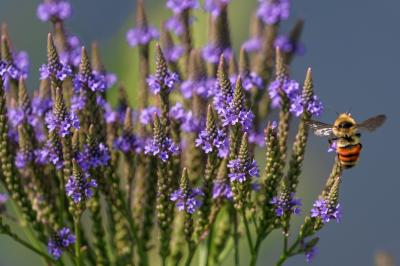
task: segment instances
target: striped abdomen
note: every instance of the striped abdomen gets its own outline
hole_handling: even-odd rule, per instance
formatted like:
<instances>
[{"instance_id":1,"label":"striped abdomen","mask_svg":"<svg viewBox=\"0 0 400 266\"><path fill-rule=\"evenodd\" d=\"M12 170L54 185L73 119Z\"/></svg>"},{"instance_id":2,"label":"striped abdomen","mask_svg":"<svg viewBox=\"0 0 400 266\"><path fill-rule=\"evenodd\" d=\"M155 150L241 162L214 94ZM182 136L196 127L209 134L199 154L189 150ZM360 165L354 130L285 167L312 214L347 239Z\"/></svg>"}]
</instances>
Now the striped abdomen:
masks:
<instances>
[{"instance_id":1,"label":"striped abdomen","mask_svg":"<svg viewBox=\"0 0 400 266\"><path fill-rule=\"evenodd\" d=\"M345 168L350 168L356 165L357 162L361 151L362 147L361 143L360 143L353 145L349 145L342 147L338 147L337 150L338 157L342 167Z\"/></svg>"}]
</instances>

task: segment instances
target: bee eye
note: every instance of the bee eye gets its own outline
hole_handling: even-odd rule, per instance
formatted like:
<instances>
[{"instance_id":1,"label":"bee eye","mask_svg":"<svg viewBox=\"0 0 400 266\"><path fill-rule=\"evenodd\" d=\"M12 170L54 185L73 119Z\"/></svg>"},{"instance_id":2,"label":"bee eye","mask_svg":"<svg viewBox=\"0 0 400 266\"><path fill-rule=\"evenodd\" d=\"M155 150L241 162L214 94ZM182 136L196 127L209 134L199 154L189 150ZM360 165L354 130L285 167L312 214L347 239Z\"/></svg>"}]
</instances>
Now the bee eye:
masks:
<instances>
[{"instance_id":1,"label":"bee eye","mask_svg":"<svg viewBox=\"0 0 400 266\"><path fill-rule=\"evenodd\" d=\"M339 128L347 129L352 127L353 125L353 123L347 122L343 122L339 124Z\"/></svg>"}]
</instances>

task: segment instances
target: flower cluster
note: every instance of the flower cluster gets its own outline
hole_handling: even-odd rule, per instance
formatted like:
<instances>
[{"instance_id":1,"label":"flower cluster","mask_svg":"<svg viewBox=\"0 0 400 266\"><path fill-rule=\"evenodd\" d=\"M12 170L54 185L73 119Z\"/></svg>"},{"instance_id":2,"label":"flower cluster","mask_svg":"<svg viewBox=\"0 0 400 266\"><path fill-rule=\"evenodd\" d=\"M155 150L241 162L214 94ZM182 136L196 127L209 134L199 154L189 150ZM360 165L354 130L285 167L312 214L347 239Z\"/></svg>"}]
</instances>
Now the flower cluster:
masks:
<instances>
[{"instance_id":1,"label":"flower cluster","mask_svg":"<svg viewBox=\"0 0 400 266\"><path fill-rule=\"evenodd\" d=\"M335 219L338 223L340 221L341 217L341 208L339 203L334 206L332 206L323 199L319 199L313 204L313 208L311 210L311 217L319 218L321 219L323 223L327 223L331 220Z\"/></svg>"},{"instance_id":2,"label":"flower cluster","mask_svg":"<svg viewBox=\"0 0 400 266\"><path fill-rule=\"evenodd\" d=\"M218 63L220 56L223 54L226 58L230 58L232 55L232 50L229 48L225 48L213 43L209 43L203 48L202 53L203 59L210 63L216 64L217 63Z\"/></svg>"},{"instance_id":3,"label":"flower cluster","mask_svg":"<svg viewBox=\"0 0 400 266\"><path fill-rule=\"evenodd\" d=\"M108 88L113 85L116 81L116 77L112 74L106 75L93 70L91 74L87 75L77 74L74 79L74 87L76 92L77 92L82 89L85 85L89 86L87 87L94 92L103 92Z\"/></svg>"},{"instance_id":4,"label":"flower cluster","mask_svg":"<svg viewBox=\"0 0 400 266\"><path fill-rule=\"evenodd\" d=\"M154 156L156 156L164 162L165 162L173 155L177 155L179 151L179 146L174 143L170 138L165 138L160 142L154 139L148 141L145 146L144 151L145 154L150 154Z\"/></svg>"},{"instance_id":5,"label":"flower cluster","mask_svg":"<svg viewBox=\"0 0 400 266\"><path fill-rule=\"evenodd\" d=\"M205 0L204 7L205 10L210 13L214 16L219 16L221 9L222 6L225 5L229 4L230 0Z\"/></svg>"},{"instance_id":6,"label":"flower cluster","mask_svg":"<svg viewBox=\"0 0 400 266\"><path fill-rule=\"evenodd\" d=\"M58 0L52 0L39 4L37 10L37 16L41 21L46 22L50 20L64 20L70 17L72 12L72 9L70 3L66 1Z\"/></svg>"},{"instance_id":7,"label":"flower cluster","mask_svg":"<svg viewBox=\"0 0 400 266\"><path fill-rule=\"evenodd\" d=\"M322 113L323 107L321 102L315 94L309 102L306 102L302 93L298 82L287 78L282 79L277 79L272 82L269 87L269 93L272 103L272 107L276 108L276 107L280 106L282 93L289 99L290 103L290 112L298 117L306 110L312 115L318 116Z\"/></svg>"},{"instance_id":8,"label":"flower cluster","mask_svg":"<svg viewBox=\"0 0 400 266\"><path fill-rule=\"evenodd\" d=\"M233 159L235 160L230 160L227 166L230 170L229 177L231 182L237 181L238 182L242 183L252 177L257 177L259 176L259 172L258 168L257 163L255 160L248 162L243 163L240 159Z\"/></svg>"},{"instance_id":9,"label":"flower cluster","mask_svg":"<svg viewBox=\"0 0 400 266\"><path fill-rule=\"evenodd\" d=\"M108 148L105 144L101 143L94 147L90 150L88 146L86 144L83 148L83 150L78 153L76 157L77 162L84 172L88 171L90 169L94 169L100 166L105 166L109 163L110 159L110 154Z\"/></svg>"},{"instance_id":10,"label":"flower cluster","mask_svg":"<svg viewBox=\"0 0 400 266\"><path fill-rule=\"evenodd\" d=\"M12 58L13 56L13 60L9 62L3 61L5 60L0 60L0 75L2 78L5 84L5 88L8 89L10 80L18 80L21 78L26 79L28 76L29 67L30 63L28 53L24 51L20 51L18 52L14 52Z\"/></svg>"},{"instance_id":11,"label":"flower cluster","mask_svg":"<svg viewBox=\"0 0 400 266\"><path fill-rule=\"evenodd\" d=\"M58 80L64 81L67 77L71 77L73 75L71 67L67 64L59 63L55 65L56 66L44 64L40 67L39 72L40 70L40 79L43 80L50 78L53 74Z\"/></svg>"},{"instance_id":12,"label":"flower cluster","mask_svg":"<svg viewBox=\"0 0 400 266\"><path fill-rule=\"evenodd\" d=\"M226 156L228 152L227 141L227 137L225 131L221 129L218 129L216 135L210 135L210 133L206 131L208 130L203 130L199 133L198 137L195 142L195 143L197 147L201 147L205 153L209 153L215 151L217 151L219 156L221 157L225 157Z\"/></svg>"},{"instance_id":13,"label":"flower cluster","mask_svg":"<svg viewBox=\"0 0 400 266\"><path fill-rule=\"evenodd\" d=\"M52 112L47 112L45 118L46 124L49 131L50 132L57 131L61 137L64 137L70 135L73 128L78 129L80 128L80 122L77 115L76 114L72 112L61 117L57 116Z\"/></svg>"},{"instance_id":14,"label":"flower cluster","mask_svg":"<svg viewBox=\"0 0 400 266\"><path fill-rule=\"evenodd\" d=\"M260 4L257 13L258 17L266 24L275 24L288 18L290 14L290 0L259 0Z\"/></svg>"},{"instance_id":15,"label":"flower cluster","mask_svg":"<svg viewBox=\"0 0 400 266\"><path fill-rule=\"evenodd\" d=\"M192 97L194 94L202 97L206 99L210 98L215 95L218 90L218 85L217 81L213 78L205 78L203 79L194 81L189 79L182 82L180 89L183 97L187 99Z\"/></svg>"},{"instance_id":16,"label":"flower cluster","mask_svg":"<svg viewBox=\"0 0 400 266\"><path fill-rule=\"evenodd\" d=\"M131 47L134 47L140 45L147 45L150 41L155 40L159 38L159 32L156 27L150 26L142 26L144 27L139 27L133 28L129 30L128 31L126 35L126 39L128 43Z\"/></svg>"},{"instance_id":17,"label":"flower cluster","mask_svg":"<svg viewBox=\"0 0 400 266\"><path fill-rule=\"evenodd\" d=\"M301 211L301 205L302 207L301 199L295 199L294 197L294 193L292 193L288 195L285 194L287 193L282 193L280 197L275 197L269 202L275 206L275 212L278 217L280 217L284 215L285 214L293 213L294 214L299 215Z\"/></svg>"},{"instance_id":18,"label":"flower cluster","mask_svg":"<svg viewBox=\"0 0 400 266\"><path fill-rule=\"evenodd\" d=\"M175 191L171 194L170 199L175 202L176 206L179 211L185 211L188 213L192 214L201 206L202 202L200 198L200 197L204 195L204 194L201 190L196 188L197 189L189 189L189 190L186 196L184 192L183 194L182 188Z\"/></svg>"},{"instance_id":19,"label":"flower cluster","mask_svg":"<svg viewBox=\"0 0 400 266\"><path fill-rule=\"evenodd\" d=\"M59 259L61 257L63 250L67 249L70 245L74 244L76 240L76 238L72 233L70 229L66 227L64 227L58 231L53 238L48 241L48 251L55 259Z\"/></svg>"},{"instance_id":20,"label":"flower cluster","mask_svg":"<svg viewBox=\"0 0 400 266\"><path fill-rule=\"evenodd\" d=\"M162 78L157 75L151 75L147 78L147 82L150 89L153 94L158 94L162 91L161 90L165 88L169 94L169 92L171 92L174 87L176 83L180 81L178 74L171 72L168 71Z\"/></svg>"},{"instance_id":21,"label":"flower cluster","mask_svg":"<svg viewBox=\"0 0 400 266\"><path fill-rule=\"evenodd\" d=\"M93 196L93 188L97 188L97 182L93 179L89 177L91 176L87 173L84 174L79 176L80 177L75 176L71 176L65 186L65 190L68 197L72 199L74 203L78 203Z\"/></svg>"},{"instance_id":22,"label":"flower cluster","mask_svg":"<svg viewBox=\"0 0 400 266\"><path fill-rule=\"evenodd\" d=\"M225 198L229 200L232 200L233 196L231 185L222 181L216 181L215 183L214 181L212 193L213 199L220 198Z\"/></svg>"},{"instance_id":23,"label":"flower cluster","mask_svg":"<svg viewBox=\"0 0 400 266\"><path fill-rule=\"evenodd\" d=\"M280 48L282 52L288 53L292 53L298 55L304 55L305 51L305 46L301 43L292 42L287 36L283 35L279 35L275 40L274 44L275 46Z\"/></svg>"}]
</instances>

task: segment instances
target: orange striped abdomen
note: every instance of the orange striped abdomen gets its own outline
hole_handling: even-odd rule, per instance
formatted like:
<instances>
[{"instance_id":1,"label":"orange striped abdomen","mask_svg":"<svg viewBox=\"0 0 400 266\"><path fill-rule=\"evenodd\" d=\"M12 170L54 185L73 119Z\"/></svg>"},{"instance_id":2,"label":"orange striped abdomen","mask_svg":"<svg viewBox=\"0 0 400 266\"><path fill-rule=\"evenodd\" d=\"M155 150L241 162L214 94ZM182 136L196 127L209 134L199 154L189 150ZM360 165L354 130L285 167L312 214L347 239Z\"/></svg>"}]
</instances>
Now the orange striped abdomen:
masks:
<instances>
[{"instance_id":1,"label":"orange striped abdomen","mask_svg":"<svg viewBox=\"0 0 400 266\"><path fill-rule=\"evenodd\" d=\"M362 145L360 143L353 145L349 145L342 147L338 147L337 149L338 157L342 167L346 168L350 168L354 166L357 162L362 148Z\"/></svg>"}]
</instances>

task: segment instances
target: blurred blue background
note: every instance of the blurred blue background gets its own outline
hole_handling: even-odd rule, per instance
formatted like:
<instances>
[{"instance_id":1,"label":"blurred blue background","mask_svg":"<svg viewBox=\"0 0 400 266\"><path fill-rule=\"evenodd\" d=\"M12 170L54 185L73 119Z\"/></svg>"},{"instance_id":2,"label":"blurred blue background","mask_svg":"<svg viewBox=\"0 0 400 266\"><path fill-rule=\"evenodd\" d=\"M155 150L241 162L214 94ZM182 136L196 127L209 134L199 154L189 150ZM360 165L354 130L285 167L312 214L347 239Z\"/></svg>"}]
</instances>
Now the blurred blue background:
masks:
<instances>
[{"instance_id":1,"label":"blurred blue background","mask_svg":"<svg viewBox=\"0 0 400 266\"><path fill-rule=\"evenodd\" d=\"M343 210L343 218L340 224L332 222L319 233L321 240L318 246L318 254L312 265L334 266L339 265L373 265L374 254L381 249L387 250L400 261L399 197L400 175L397 169L399 145L400 89L399 83L400 37L398 29L400 2L395 0L380 0L350 1L346 0L326 1L309 0L305 1L293 1L292 19L284 23L283 28L286 33L297 17L306 21L302 40L306 44L307 52L305 56L296 58L291 70L293 77L302 82L307 67L312 66L315 89L327 108L320 119L329 123L334 120L337 112L351 111L355 119L362 120L379 113L386 113L389 119L384 126L372 134L364 134L362 139L364 147L358 166L344 173L340 197ZM134 25L134 0L109 1L105 0L71 0L75 15L67 22L68 30L79 37L87 47L93 39L100 43L106 67L112 72L116 72L128 88L134 83L137 68L134 62L136 50L129 48L125 41L125 31ZM36 19L36 7L39 1L14 0L0 0L0 22L7 22L11 38L16 49L28 51L32 61L29 86L34 89L38 84L38 67L46 61L46 34L52 27ZM307 213L323 186L334 159L333 154L328 154L326 139L311 136L305 160L305 169L301 177L298 195L303 198L304 209ZM236 49L247 37L249 16L257 0L232 0L230 17L233 25L232 32ZM0 236L0 265L25 266L36 265L40 262L30 253L4 236ZM279 232L264 245L258 265L268 265L278 257L282 244ZM150 22L157 25L171 14L163 6L164 1L145 0ZM305 257L299 256L289 260L286 265L306 265ZM207 30L196 30L196 42L203 44ZM303 217L297 217L294 229L302 222ZM203 22L201 17L195 25Z\"/></svg>"}]
</instances>

